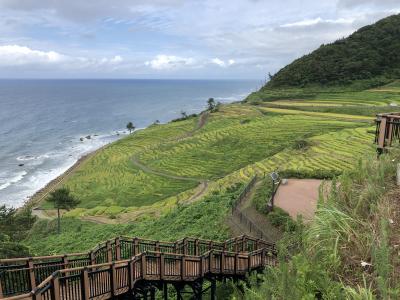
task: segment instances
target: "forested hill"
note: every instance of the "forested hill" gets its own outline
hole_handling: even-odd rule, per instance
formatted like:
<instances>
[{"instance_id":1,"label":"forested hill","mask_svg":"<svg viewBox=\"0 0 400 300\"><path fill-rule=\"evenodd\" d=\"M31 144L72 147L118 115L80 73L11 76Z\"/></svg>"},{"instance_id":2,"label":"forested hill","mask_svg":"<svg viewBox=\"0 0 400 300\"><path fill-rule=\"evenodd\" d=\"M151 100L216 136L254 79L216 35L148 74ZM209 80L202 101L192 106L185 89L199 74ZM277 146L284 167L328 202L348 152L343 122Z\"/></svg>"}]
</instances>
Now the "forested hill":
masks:
<instances>
[{"instance_id":1,"label":"forested hill","mask_svg":"<svg viewBox=\"0 0 400 300\"><path fill-rule=\"evenodd\" d=\"M296 60L276 73L267 84L265 88L298 87L303 87L315 85L345 85L350 84L357 80L371 80L371 82L380 82L385 79L400 78L400 14L385 18L372 25L366 26L360 29L348 37L327 45L323 45L315 51Z\"/></svg>"}]
</instances>

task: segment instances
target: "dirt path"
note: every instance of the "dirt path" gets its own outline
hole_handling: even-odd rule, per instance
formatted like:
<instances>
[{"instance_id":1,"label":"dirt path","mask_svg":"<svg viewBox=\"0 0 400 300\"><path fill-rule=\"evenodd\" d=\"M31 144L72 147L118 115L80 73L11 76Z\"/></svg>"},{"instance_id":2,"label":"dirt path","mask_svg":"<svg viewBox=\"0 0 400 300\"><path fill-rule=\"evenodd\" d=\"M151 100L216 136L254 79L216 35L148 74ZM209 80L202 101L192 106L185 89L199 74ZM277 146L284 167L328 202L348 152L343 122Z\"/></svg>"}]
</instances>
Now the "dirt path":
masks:
<instances>
[{"instance_id":1,"label":"dirt path","mask_svg":"<svg viewBox=\"0 0 400 300\"><path fill-rule=\"evenodd\" d=\"M34 208L33 210L32 208L32 215L33 215L41 219L49 219L49 220L53 218L51 217L42 209L38 208Z\"/></svg>"},{"instance_id":2,"label":"dirt path","mask_svg":"<svg viewBox=\"0 0 400 300\"><path fill-rule=\"evenodd\" d=\"M263 238L269 241L274 242L278 240L282 235L280 231L269 222L265 215L259 212L253 207L252 202L253 197L255 192L260 186L261 182L259 180L252 189L250 193L247 195L238 208L243 215L250 220L256 225L258 229L262 231ZM250 231L250 228L240 221L239 217L235 215L232 215L227 219L227 223L230 228L232 235L235 236L244 234L246 235L255 236L254 232Z\"/></svg>"},{"instance_id":3,"label":"dirt path","mask_svg":"<svg viewBox=\"0 0 400 300\"><path fill-rule=\"evenodd\" d=\"M319 192L319 188L322 182L321 180L313 179L289 179L287 184L281 184L275 196L275 205L285 210L292 218L296 219L297 215L302 215L305 220L310 220L313 218L317 205L318 198Z\"/></svg>"},{"instance_id":4,"label":"dirt path","mask_svg":"<svg viewBox=\"0 0 400 300\"><path fill-rule=\"evenodd\" d=\"M200 190L188 199L189 202L194 202L200 198L206 191L208 187L208 180L206 179L200 178L186 177L172 174L159 170L154 169L142 163L139 159L140 153L139 153L132 157L131 161L132 161L133 165L145 172L148 173L167 178L172 179L187 181L195 182L199 182L199 186L196 189ZM170 140L171 141L179 141L194 135L194 133L202 128L206 125L208 118L210 112L206 111L201 114L198 121L196 126L192 131L188 132L181 136Z\"/></svg>"}]
</instances>

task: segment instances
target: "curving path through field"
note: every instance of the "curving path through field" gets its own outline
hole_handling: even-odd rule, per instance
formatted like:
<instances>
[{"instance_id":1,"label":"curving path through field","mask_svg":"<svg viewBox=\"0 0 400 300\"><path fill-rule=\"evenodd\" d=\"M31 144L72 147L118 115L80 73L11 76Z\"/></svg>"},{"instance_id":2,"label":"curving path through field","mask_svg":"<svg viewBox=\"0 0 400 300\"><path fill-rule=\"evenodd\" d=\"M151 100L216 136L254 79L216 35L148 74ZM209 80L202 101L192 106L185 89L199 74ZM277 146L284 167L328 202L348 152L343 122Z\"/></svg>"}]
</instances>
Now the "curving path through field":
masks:
<instances>
[{"instance_id":1,"label":"curving path through field","mask_svg":"<svg viewBox=\"0 0 400 300\"><path fill-rule=\"evenodd\" d=\"M197 192L188 199L189 202L194 202L202 197L205 193L208 187L208 180L206 179L180 176L168 173L161 170L157 170L150 167L140 162L139 158L140 152L131 158L133 165L145 172L155 175L167 178L185 181L198 182L199 184L197 188L198 192ZM208 119L209 113L208 111L201 113L197 124L194 129L190 131L179 137L169 140L172 141L179 141L194 135L194 133L202 128L206 125Z\"/></svg>"}]
</instances>

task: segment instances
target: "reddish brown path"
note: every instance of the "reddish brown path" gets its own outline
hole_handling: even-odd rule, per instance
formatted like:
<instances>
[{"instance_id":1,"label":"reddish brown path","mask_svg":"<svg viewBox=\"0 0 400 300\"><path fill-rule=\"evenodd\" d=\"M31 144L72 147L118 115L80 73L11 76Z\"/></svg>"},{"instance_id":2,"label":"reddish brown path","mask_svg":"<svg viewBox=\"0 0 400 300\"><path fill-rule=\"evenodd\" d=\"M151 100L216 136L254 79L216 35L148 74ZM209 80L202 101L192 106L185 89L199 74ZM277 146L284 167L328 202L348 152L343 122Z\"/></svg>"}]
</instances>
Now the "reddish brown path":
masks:
<instances>
[{"instance_id":1,"label":"reddish brown path","mask_svg":"<svg viewBox=\"0 0 400 300\"><path fill-rule=\"evenodd\" d=\"M281 184L275 196L275 205L281 208L290 214L291 218L295 218L299 215L302 215L304 220L309 220L313 218L317 205L318 198L319 192L319 187L322 182L321 180L311 179L288 179L287 184Z\"/></svg>"}]
</instances>

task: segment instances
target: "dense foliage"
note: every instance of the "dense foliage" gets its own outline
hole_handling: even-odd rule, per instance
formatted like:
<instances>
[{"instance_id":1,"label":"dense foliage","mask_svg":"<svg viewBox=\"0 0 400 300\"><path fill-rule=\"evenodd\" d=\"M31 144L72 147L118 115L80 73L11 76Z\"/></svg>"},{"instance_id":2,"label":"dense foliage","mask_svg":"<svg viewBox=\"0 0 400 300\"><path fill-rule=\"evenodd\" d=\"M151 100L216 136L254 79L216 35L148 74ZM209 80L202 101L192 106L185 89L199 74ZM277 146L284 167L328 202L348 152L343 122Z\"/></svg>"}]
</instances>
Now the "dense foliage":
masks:
<instances>
[{"instance_id":1,"label":"dense foliage","mask_svg":"<svg viewBox=\"0 0 400 300\"><path fill-rule=\"evenodd\" d=\"M28 208L23 209L19 212L12 208L8 208L4 205L0 207L0 258L9 258L14 257L29 256L29 248L19 243L27 236L28 232L34 223L36 218L31 214L31 210Z\"/></svg>"},{"instance_id":2,"label":"dense foliage","mask_svg":"<svg viewBox=\"0 0 400 300\"><path fill-rule=\"evenodd\" d=\"M331 44L323 45L318 49L313 52L298 59L282 69L272 77L266 88L287 87L302 87L312 85L346 85L358 80L366 81L366 85L373 86L381 85L390 79L400 77L400 15L393 15L382 20L373 25L370 25L362 28L347 38L341 39Z\"/></svg>"},{"instance_id":3,"label":"dense foliage","mask_svg":"<svg viewBox=\"0 0 400 300\"><path fill-rule=\"evenodd\" d=\"M172 241L189 236L217 240L224 240L229 237L227 225L224 223L227 213L230 212L232 202L238 197L244 186L239 184L233 186L222 193L215 192L201 201L188 205L181 205L164 214L158 218L154 218L146 217L133 223L119 224L98 224L82 221L77 218L62 217L62 234L57 235L57 225L55 220L42 220L36 223L32 229L31 234L25 240L25 245L30 246L35 254L50 254L83 251L86 251L92 248L98 243L120 236L138 236L143 238L147 238Z\"/></svg>"},{"instance_id":4,"label":"dense foliage","mask_svg":"<svg viewBox=\"0 0 400 300\"><path fill-rule=\"evenodd\" d=\"M254 280L251 288L246 290L245 299L399 299L400 295L399 277L398 240L400 230L398 216L400 211L398 191L396 184L396 163L400 157L400 152L393 150L392 154L377 160L373 158L359 162L354 170L346 172L339 178L339 182L333 181L331 192L320 199L314 221L306 226L298 225L294 234L288 234L280 243L281 260L278 268L269 268L264 275ZM288 254L292 258L287 260Z\"/></svg>"}]
</instances>

